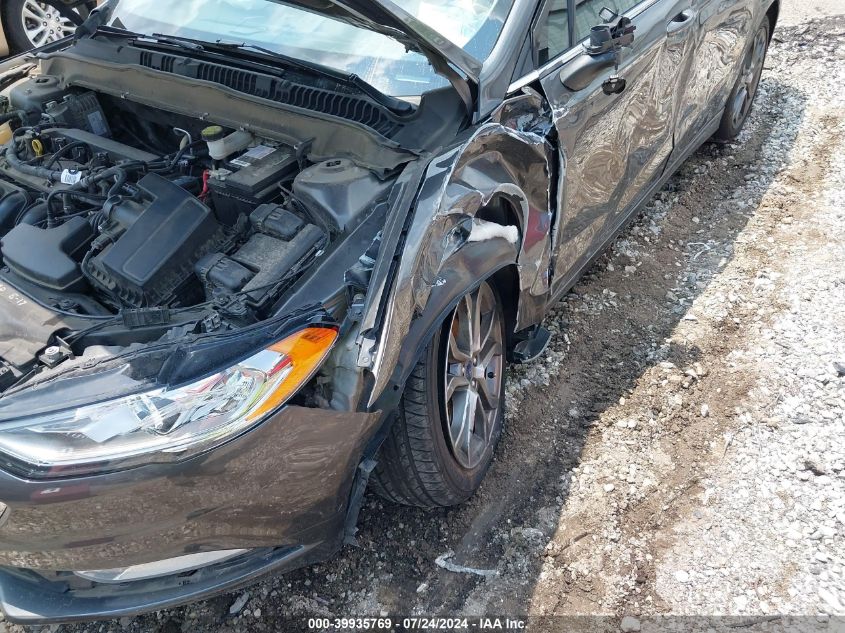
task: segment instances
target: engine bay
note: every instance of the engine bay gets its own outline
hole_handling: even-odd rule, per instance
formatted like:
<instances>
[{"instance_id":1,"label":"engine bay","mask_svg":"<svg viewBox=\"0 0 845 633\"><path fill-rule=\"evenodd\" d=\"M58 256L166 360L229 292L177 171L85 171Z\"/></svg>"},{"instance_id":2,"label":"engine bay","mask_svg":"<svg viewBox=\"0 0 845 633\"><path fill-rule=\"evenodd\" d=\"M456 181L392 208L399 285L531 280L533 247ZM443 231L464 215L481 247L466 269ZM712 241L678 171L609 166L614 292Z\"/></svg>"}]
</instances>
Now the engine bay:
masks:
<instances>
[{"instance_id":1,"label":"engine bay","mask_svg":"<svg viewBox=\"0 0 845 633\"><path fill-rule=\"evenodd\" d=\"M173 322L175 313L212 305L216 316L201 325L206 329L237 327L266 319L273 304L332 243L357 223L366 210L388 193L391 184L346 158L309 163L306 148L288 146L276 140L91 91L64 88L51 76L33 76L9 90L0 138L5 147L0 163L0 298L5 298L3 322L19 334L5 335L6 347L0 347L0 392L40 366L54 367L86 347L82 336L67 336L89 328L102 334L101 322L119 323L123 331L140 331ZM25 337L18 332L24 322L30 323Z\"/></svg>"}]
</instances>

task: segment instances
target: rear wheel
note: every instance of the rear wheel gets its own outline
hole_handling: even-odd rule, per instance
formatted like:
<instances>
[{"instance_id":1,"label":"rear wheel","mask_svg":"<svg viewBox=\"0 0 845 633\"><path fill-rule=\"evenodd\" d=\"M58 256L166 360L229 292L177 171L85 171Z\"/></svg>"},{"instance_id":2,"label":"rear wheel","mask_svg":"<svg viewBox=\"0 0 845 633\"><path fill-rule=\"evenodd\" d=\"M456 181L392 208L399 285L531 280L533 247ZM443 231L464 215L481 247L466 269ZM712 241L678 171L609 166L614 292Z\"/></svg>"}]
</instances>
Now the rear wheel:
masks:
<instances>
[{"instance_id":1,"label":"rear wheel","mask_svg":"<svg viewBox=\"0 0 845 633\"><path fill-rule=\"evenodd\" d=\"M768 48L770 27L769 18L765 17L755 34L750 48L746 55L741 68L739 77L729 97L723 117L718 130L714 136L715 140L730 141L737 137L749 115L756 95Z\"/></svg>"},{"instance_id":2,"label":"rear wheel","mask_svg":"<svg viewBox=\"0 0 845 633\"><path fill-rule=\"evenodd\" d=\"M469 498L478 488L492 461L495 447L501 434L504 412L505 324L502 309L494 287L485 282L475 291L464 297L433 339L409 380L403 396L398 418L382 448L373 483L377 493L395 502L424 507L439 507L459 504Z\"/></svg>"}]
</instances>

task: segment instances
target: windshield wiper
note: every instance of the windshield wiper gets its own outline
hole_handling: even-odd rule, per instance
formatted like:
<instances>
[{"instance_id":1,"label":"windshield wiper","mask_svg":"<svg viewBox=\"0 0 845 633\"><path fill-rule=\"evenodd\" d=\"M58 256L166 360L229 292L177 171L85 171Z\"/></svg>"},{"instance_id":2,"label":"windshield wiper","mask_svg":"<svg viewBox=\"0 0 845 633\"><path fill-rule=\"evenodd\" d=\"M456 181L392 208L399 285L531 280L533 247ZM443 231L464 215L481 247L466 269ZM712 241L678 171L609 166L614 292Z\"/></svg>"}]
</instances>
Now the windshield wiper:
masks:
<instances>
[{"instance_id":1,"label":"windshield wiper","mask_svg":"<svg viewBox=\"0 0 845 633\"><path fill-rule=\"evenodd\" d=\"M160 34L154 34L153 36L139 35L138 39L144 39L153 41L192 51L201 51L205 50L205 46L187 39L167 36Z\"/></svg>"},{"instance_id":2,"label":"windshield wiper","mask_svg":"<svg viewBox=\"0 0 845 633\"><path fill-rule=\"evenodd\" d=\"M138 39L172 46L195 52L229 53L236 52L263 61L280 62L285 66L320 76L327 77L341 83L351 86L380 105L400 115L410 114L414 110L414 106L407 102L383 93L355 74L347 74L327 66L295 58L255 44L226 42L220 40L213 42L183 37L153 33L152 35L132 34Z\"/></svg>"}]
</instances>

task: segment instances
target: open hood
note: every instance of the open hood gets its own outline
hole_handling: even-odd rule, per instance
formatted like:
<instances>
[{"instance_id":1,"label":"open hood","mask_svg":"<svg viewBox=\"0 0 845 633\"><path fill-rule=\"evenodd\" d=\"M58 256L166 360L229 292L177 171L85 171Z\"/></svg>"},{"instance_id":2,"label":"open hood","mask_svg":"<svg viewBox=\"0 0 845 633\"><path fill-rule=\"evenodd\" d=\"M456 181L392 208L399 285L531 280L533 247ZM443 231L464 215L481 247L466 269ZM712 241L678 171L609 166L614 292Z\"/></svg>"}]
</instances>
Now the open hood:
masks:
<instances>
[{"instance_id":1,"label":"open hood","mask_svg":"<svg viewBox=\"0 0 845 633\"><path fill-rule=\"evenodd\" d=\"M427 25L390 0L273 0L273 1L314 12L386 35L401 42L409 48L424 54L436 70L454 82L456 68L467 82L477 84L481 70L481 62Z\"/></svg>"},{"instance_id":2,"label":"open hood","mask_svg":"<svg viewBox=\"0 0 845 633\"><path fill-rule=\"evenodd\" d=\"M410 50L417 51L426 57L436 71L451 82L471 111L473 103L473 87L477 86L482 66L481 62L432 28L390 0L269 0L269 1L307 11L385 35L403 44ZM108 21L120 0L108 0L99 5L76 30L76 38L89 37Z\"/></svg>"}]
</instances>

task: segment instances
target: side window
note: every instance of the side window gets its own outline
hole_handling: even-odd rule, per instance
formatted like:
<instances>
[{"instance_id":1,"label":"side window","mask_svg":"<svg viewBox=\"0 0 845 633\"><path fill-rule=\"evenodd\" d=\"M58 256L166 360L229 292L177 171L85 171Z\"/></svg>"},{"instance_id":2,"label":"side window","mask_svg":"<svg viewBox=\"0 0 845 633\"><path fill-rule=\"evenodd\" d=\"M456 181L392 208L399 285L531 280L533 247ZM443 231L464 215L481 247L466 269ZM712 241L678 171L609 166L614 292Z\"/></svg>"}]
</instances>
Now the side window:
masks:
<instances>
[{"instance_id":1,"label":"side window","mask_svg":"<svg viewBox=\"0 0 845 633\"><path fill-rule=\"evenodd\" d=\"M618 14L623 14L638 4L643 0L548 0L544 9L544 13L537 22L534 35L537 54L536 66L541 67L574 45L586 39L589 35L591 28L602 23L600 14L603 8L608 8ZM573 39L569 37L569 20L570 10L574 5L574 22Z\"/></svg>"},{"instance_id":2,"label":"side window","mask_svg":"<svg viewBox=\"0 0 845 633\"><path fill-rule=\"evenodd\" d=\"M602 23L599 14L604 7L612 10L618 14L622 14L638 4L642 0L575 0L575 17L574 42L580 42L588 37L592 27Z\"/></svg>"},{"instance_id":3,"label":"side window","mask_svg":"<svg viewBox=\"0 0 845 633\"><path fill-rule=\"evenodd\" d=\"M541 18L537 26L536 33L538 56L538 66L542 66L568 49L570 45L568 19L568 0L550 0L547 5L547 14Z\"/></svg>"}]
</instances>

